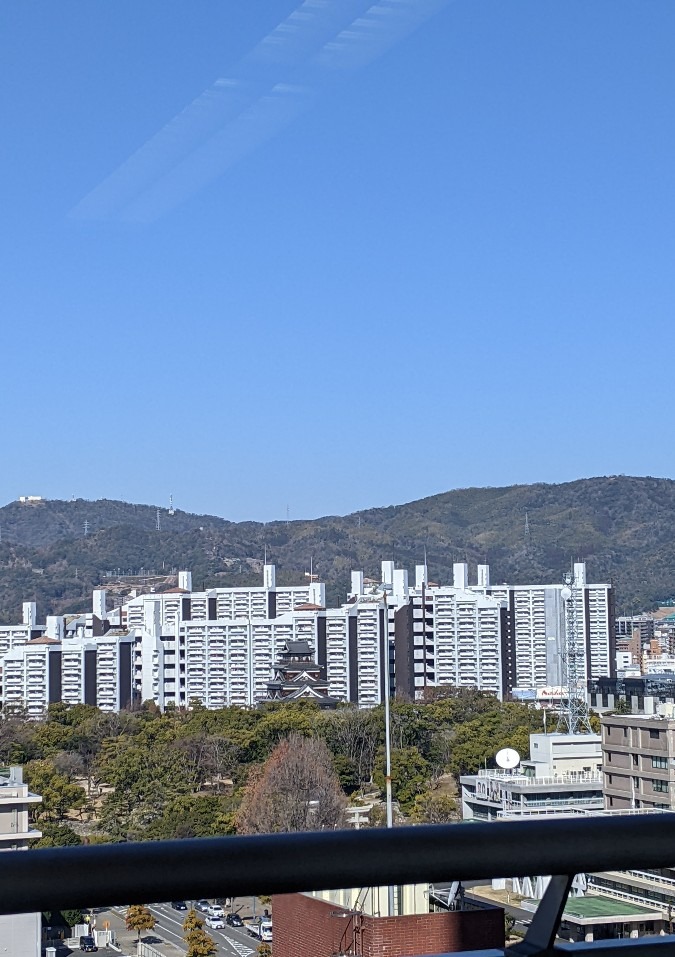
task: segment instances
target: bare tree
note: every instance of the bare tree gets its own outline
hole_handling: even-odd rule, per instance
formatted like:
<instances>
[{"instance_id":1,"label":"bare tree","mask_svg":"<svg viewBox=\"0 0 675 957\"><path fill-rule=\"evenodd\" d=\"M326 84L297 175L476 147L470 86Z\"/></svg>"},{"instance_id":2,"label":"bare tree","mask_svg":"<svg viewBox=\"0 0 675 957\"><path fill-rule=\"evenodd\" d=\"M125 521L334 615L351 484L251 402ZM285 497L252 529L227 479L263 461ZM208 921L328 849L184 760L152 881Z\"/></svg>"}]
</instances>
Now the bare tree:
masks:
<instances>
[{"instance_id":1,"label":"bare tree","mask_svg":"<svg viewBox=\"0 0 675 957\"><path fill-rule=\"evenodd\" d=\"M341 823L345 804L345 798L334 770L330 753L323 740L292 734L277 745L267 762L251 774L237 818L237 831L245 834L317 830L336 827Z\"/></svg>"}]
</instances>

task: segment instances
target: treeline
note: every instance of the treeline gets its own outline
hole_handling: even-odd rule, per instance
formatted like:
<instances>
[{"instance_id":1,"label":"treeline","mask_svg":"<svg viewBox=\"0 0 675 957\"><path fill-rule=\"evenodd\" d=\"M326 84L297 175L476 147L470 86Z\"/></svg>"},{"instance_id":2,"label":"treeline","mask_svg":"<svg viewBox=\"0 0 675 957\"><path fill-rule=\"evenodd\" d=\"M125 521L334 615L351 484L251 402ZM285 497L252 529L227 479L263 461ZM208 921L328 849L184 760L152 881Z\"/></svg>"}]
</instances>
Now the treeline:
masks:
<instances>
[{"instance_id":1,"label":"treeline","mask_svg":"<svg viewBox=\"0 0 675 957\"><path fill-rule=\"evenodd\" d=\"M316 742L321 746L307 752L327 755L321 775L333 775L343 798L356 803L365 794L375 805L372 824L380 823L381 811L376 802L384 790L384 709L360 710L349 705L330 712L304 702L270 703L254 710L234 707L213 711L196 704L188 710L168 709L164 714L151 704L135 712L105 713L87 705L51 705L43 722L28 721L18 709L6 709L0 713L0 764L23 764L26 781L44 800L33 808L34 820L44 835L38 845L196 837L236 833L242 818L242 807L255 789L259 790L269 767L282 768L297 757L298 741ZM392 701L392 793L402 816L418 821L435 822L456 819L459 811L443 776L473 772L491 762L498 747L510 746L527 755L530 732L541 729L541 713L521 703L501 702L487 693L471 690L438 689L423 702ZM311 792L312 768L303 799L307 807L318 804Z\"/></svg>"}]
</instances>

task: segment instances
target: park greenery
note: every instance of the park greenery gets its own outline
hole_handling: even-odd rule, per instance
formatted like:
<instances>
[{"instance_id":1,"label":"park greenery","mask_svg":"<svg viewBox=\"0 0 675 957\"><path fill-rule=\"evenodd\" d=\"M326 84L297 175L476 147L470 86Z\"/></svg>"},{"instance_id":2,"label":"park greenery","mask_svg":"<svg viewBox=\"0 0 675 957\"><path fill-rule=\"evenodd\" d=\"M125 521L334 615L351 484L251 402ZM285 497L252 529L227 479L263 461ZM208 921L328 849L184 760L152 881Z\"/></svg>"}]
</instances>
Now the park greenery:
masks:
<instances>
[{"instance_id":1,"label":"park greenery","mask_svg":"<svg viewBox=\"0 0 675 957\"><path fill-rule=\"evenodd\" d=\"M311 702L267 703L256 709L234 707L209 711L195 701L191 708L160 711L151 703L134 712L105 713L86 705L51 704L43 722L28 721L22 711L7 707L0 714L0 764L24 764L26 782L44 798L30 812L43 837L34 846L198 837L340 826L347 803L372 803L371 824L381 824L384 786L384 708L362 710L350 705L324 712ZM423 823L451 822L459 817L456 786L458 776L492 764L496 749L510 745L526 756L531 731L541 730L541 713L522 703L501 701L477 689L432 689L424 702L392 701L392 792L400 820Z\"/></svg>"}]
</instances>

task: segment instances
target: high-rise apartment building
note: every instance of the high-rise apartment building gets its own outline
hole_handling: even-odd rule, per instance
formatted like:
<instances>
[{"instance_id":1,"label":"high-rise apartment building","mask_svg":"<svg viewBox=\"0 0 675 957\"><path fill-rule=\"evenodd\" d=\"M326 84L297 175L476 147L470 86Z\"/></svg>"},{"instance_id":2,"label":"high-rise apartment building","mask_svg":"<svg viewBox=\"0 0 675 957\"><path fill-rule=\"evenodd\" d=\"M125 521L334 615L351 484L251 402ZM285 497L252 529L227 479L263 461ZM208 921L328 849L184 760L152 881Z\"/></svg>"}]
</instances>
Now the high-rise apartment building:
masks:
<instances>
[{"instance_id":1,"label":"high-rise apartment building","mask_svg":"<svg viewBox=\"0 0 675 957\"><path fill-rule=\"evenodd\" d=\"M313 580L301 586L277 586L274 565L264 565L262 586L191 591L191 575L181 571L178 587L164 592L135 595L120 607L108 610L105 589L94 591L92 613L66 618L52 616L38 627L34 603L25 603L23 624L0 629L0 697L8 703L25 705L36 719L54 701L91 703L105 710L118 710L138 701L153 701L160 707L186 707L195 700L212 709L231 705L254 706L265 699L274 664L288 641L305 640L325 674L330 697L370 708L382 702L388 685L392 693L412 699L437 686L474 687L502 697L519 688L535 690L561 686L565 624L562 585L524 586L491 586L488 565L478 566L478 583L470 584L467 564L455 563L452 586L430 583L425 565L416 566L414 585L410 585L407 571L384 561L380 581L365 578L362 572L353 572L347 601L338 608L326 608L324 584ZM590 677L612 675L611 587L586 584L584 564L576 564L573 596L583 671Z\"/></svg>"},{"instance_id":2,"label":"high-rise apartment building","mask_svg":"<svg viewBox=\"0 0 675 957\"><path fill-rule=\"evenodd\" d=\"M539 585L491 585L489 565L478 566L478 584L469 588L505 602L507 611L502 650L505 665L504 691L560 686L564 683L562 658L565 640L565 617L562 593L563 583ZM613 590L611 584L591 584L587 582L585 562L574 563L572 600L575 604L575 617L581 672L587 680L615 674L615 647Z\"/></svg>"}]
</instances>

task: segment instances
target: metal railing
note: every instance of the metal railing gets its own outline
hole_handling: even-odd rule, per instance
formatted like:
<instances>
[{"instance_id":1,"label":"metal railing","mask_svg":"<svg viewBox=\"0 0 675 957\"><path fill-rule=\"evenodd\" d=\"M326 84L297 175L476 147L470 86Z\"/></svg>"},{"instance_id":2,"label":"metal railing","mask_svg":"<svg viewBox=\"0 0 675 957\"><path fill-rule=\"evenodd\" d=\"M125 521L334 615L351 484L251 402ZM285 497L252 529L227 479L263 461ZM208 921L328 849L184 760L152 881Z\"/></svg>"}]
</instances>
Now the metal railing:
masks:
<instances>
[{"instance_id":1,"label":"metal railing","mask_svg":"<svg viewBox=\"0 0 675 957\"><path fill-rule=\"evenodd\" d=\"M505 953L530 957L568 953L568 945L553 946L575 873L669 867L675 862L675 823L671 814L656 814L643 817L635 816L407 827L388 830L333 831L57 848L5 852L0 855L0 913L5 914L108 905L121 899L127 904L221 896L228 897L395 884L554 875L522 942L507 950L481 951L483 957ZM675 954L675 936L653 937L571 944L572 953L598 957L620 953L637 957Z\"/></svg>"}]
</instances>

